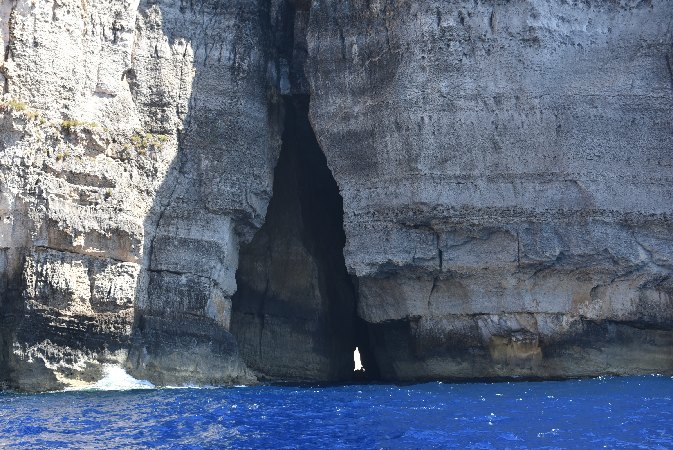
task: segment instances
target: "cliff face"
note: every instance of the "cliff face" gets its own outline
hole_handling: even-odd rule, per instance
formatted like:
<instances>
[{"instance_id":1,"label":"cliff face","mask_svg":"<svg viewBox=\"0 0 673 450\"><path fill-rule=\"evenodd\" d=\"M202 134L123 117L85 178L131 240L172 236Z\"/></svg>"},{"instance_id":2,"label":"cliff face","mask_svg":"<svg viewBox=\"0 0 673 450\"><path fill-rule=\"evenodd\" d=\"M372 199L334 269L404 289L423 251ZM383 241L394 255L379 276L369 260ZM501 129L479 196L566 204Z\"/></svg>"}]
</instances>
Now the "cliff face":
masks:
<instances>
[{"instance_id":1,"label":"cliff face","mask_svg":"<svg viewBox=\"0 0 673 450\"><path fill-rule=\"evenodd\" d=\"M390 380L460 377L536 376L545 377L673 371L673 3L666 1L377 1L143 1L12 0L0 6L4 56L0 71L4 95L0 110L0 386L39 390L98 379L104 363L122 364L133 374L160 384L246 382L262 378L332 380L349 378L352 347L360 345L369 372Z\"/></svg>"},{"instance_id":2,"label":"cliff face","mask_svg":"<svg viewBox=\"0 0 673 450\"><path fill-rule=\"evenodd\" d=\"M4 380L23 389L42 389L99 376L99 363L125 363L134 374L165 383L187 381L215 383L250 379L228 331L240 240L247 241L262 223L271 191L273 168L281 145L274 102L269 100L267 25L262 21L269 13L256 2L143 2L17 1L3 3L2 17L5 58L2 71L6 101L3 105L0 190L2 266L3 356L0 360Z\"/></svg>"},{"instance_id":3,"label":"cliff face","mask_svg":"<svg viewBox=\"0 0 673 450\"><path fill-rule=\"evenodd\" d=\"M386 379L527 375L532 376L585 375L602 373L665 372L672 371L673 267L673 139L672 4L666 1L578 2L542 1L518 2L424 1L314 2L309 29L308 77L313 89L310 118L345 201L346 266L359 280L359 315L368 322L381 372Z\"/></svg>"}]
</instances>

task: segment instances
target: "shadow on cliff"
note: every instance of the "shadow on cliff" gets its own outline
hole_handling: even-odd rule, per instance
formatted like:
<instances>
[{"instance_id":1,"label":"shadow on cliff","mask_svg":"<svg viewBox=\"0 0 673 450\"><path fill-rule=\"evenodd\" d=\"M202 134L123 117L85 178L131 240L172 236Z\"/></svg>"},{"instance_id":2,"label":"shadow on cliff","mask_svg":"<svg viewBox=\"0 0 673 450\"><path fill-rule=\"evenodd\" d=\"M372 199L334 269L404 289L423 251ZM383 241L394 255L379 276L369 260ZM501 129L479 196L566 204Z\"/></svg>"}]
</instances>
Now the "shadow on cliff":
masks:
<instances>
[{"instance_id":1,"label":"shadow on cliff","mask_svg":"<svg viewBox=\"0 0 673 450\"><path fill-rule=\"evenodd\" d=\"M273 192L263 224L250 243L241 246L239 263L236 278L238 290L232 298L232 332L236 338L245 362L262 376L271 380L336 382L353 380L357 376L377 377L369 356L367 336L356 314L357 293L346 270L344 257L343 200L308 118L310 95L303 64L308 56L306 34L310 13L310 2L284 1L277 4L274 31L276 66L280 68L279 89L282 95L283 127L281 151L274 173ZM364 364L369 367L366 373L354 374L354 352L356 346L360 347Z\"/></svg>"},{"instance_id":2,"label":"shadow on cliff","mask_svg":"<svg viewBox=\"0 0 673 450\"><path fill-rule=\"evenodd\" d=\"M146 110L143 126L153 134L177 134L178 149L146 219L141 274L137 285L133 337L126 368L135 376L160 384L248 382L254 379L241 358L264 377L283 380L345 381L353 378L353 350L366 334L360 329L356 313L356 292L346 271L344 260L343 201L308 120L308 91L302 74L306 48L296 44L297 17L308 19L309 5L286 0L158 2L147 0L140 3L140 26L154 41L154 53L138 57L151 73L179 72L179 96L170 97L171 87L159 76L155 85L131 69L127 74L136 103ZM366 365L370 359L365 347L363 357Z\"/></svg>"},{"instance_id":3,"label":"shadow on cliff","mask_svg":"<svg viewBox=\"0 0 673 450\"><path fill-rule=\"evenodd\" d=\"M141 55L146 70L154 71L156 84L143 82L134 68L127 72L132 93L144 114L144 128L152 133L177 135L178 148L144 223L144 245L142 251L142 268L137 287L132 343L126 365L131 374L163 385L188 383L215 384L253 381L252 377L239 357L235 338L228 332L230 308L229 298L235 291L234 264L238 257L238 235L249 233L263 221L265 205L271 194L264 193L265 165L276 156L265 154L272 145L279 121L277 107L267 92L268 29L269 5L264 2L232 1L161 1L145 0L139 6L139 25L154 43L154 54ZM160 75L172 70L179 80L178 96L170 96L176 87Z\"/></svg>"},{"instance_id":4,"label":"shadow on cliff","mask_svg":"<svg viewBox=\"0 0 673 450\"><path fill-rule=\"evenodd\" d=\"M280 156L275 170L273 195L268 208L265 223L250 243L241 247L237 283L238 289L232 300L232 333L236 336L246 363L272 379L293 380L345 381L353 378L353 351L356 345L354 325L355 309L355 292L345 268L343 253L345 236L342 225L343 210L342 199L308 121L308 95L295 95L284 98L285 122Z\"/></svg>"},{"instance_id":5,"label":"shadow on cliff","mask_svg":"<svg viewBox=\"0 0 673 450\"><path fill-rule=\"evenodd\" d=\"M12 273L6 268L0 274L0 391L12 384L10 357L11 344L14 340L14 334L21 316L22 300L21 292L24 290L24 283L23 278L20 273ZM0 250L1 258L5 257L4 251Z\"/></svg>"}]
</instances>

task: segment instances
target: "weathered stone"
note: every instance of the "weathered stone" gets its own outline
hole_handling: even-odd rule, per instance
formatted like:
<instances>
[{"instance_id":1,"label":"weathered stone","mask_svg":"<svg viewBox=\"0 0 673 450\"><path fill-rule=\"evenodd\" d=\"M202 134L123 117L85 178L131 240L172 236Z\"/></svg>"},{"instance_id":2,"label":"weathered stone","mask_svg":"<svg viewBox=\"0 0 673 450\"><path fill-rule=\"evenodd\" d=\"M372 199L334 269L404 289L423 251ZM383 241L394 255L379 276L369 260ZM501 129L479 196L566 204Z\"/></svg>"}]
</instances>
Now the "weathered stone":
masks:
<instances>
[{"instance_id":1,"label":"weathered stone","mask_svg":"<svg viewBox=\"0 0 673 450\"><path fill-rule=\"evenodd\" d=\"M394 1L314 1L308 31L307 76L312 89L311 120L344 199L347 267L359 280L359 315L370 324L376 358L386 379L510 376L567 376L671 371L673 327L673 209L673 92L671 62L673 8L669 1L563 2L544 0L524 2ZM511 318L529 316L525 324Z\"/></svg>"},{"instance_id":2,"label":"weathered stone","mask_svg":"<svg viewBox=\"0 0 673 450\"><path fill-rule=\"evenodd\" d=\"M247 242L262 223L271 193L273 169L281 144L273 94L276 76L269 72L272 50L265 27L270 10L264 2L194 2L187 6L179 1L17 1L3 3L1 13L4 59L0 69L4 91L0 123L0 220L2 343L0 354L0 381L25 389L49 389L84 379L102 363L124 364L132 373L167 382L226 382L252 379L238 358L233 338L228 333L240 241ZM161 370L165 355L166 371L173 371L177 356L165 351L169 341L176 352L192 352L192 367L168 375ZM199 364L200 359L226 358L225 366ZM185 332L165 337L170 325ZM145 356L127 360L129 348ZM219 344L207 344L216 336Z\"/></svg>"},{"instance_id":3,"label":"weathered stone","mask_svg":"<svg viewBox=\"0 0 673 450\"><path fill-rule=\"evenodd\" d=\"M532 0L525 2L449 0L298 1L12 0L0 4L0 33L2 37L0 124L0 387L41 390L94 381L102 376L101 364L112 363L159 384L251 382L255 377L244 360L263 378L333 380L349 378L352 346L359 344L367 370L389 380L491 377L553 377L673 371L673 4L667 0L580 1Z\"/></svg>"}]
</instances>

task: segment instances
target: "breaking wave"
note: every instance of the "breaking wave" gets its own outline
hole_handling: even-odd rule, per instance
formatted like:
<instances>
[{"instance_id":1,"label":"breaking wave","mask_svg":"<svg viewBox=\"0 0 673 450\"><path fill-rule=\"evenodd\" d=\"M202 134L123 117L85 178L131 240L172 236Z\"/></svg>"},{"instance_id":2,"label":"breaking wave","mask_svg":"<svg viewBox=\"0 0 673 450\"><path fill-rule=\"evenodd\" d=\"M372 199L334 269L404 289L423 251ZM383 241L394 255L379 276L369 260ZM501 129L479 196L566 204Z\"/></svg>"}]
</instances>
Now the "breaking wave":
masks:
<instances>
[{"instance_id":1,"label":"breaking wave","mask_svg":"<svg viewBox=\"0 0 673 450\"><path fill-rule=\"evenodd\" d=\"M115 365L103 365L104 377L96 383L80 387L75 387L67 388L68 391L77 390L119 391L146 389L154 389L155 385L146 380L140 380L133 377L126 372L122 367Z\"/></svg>"}]
</instances>

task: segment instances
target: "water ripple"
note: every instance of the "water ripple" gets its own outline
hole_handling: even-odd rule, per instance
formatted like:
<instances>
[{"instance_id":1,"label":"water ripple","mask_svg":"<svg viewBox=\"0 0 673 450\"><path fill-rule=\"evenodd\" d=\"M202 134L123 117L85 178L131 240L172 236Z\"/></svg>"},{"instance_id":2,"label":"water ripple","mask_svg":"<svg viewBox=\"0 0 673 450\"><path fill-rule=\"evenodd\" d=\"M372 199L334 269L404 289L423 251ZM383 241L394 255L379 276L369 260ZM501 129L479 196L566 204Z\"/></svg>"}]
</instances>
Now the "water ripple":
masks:
<instances>
[{"instance_id":1,"label":"water ripple","mask_svg":"<svg viewBox=\"0 0 673 450\"><path fill-rule=\"evenodd\" d=\"M519 448L673 448L673 378L649 376L554 382L486 383L461 384L431 383L405 386L385 385L364 385L310 388L267 386L207 389L157 389L114 391L76 391L35 395L0 393L0 447L23 448L171 448L198 449L221 448L462 448L486 449Z\"/></svg>"}]
</instances>

